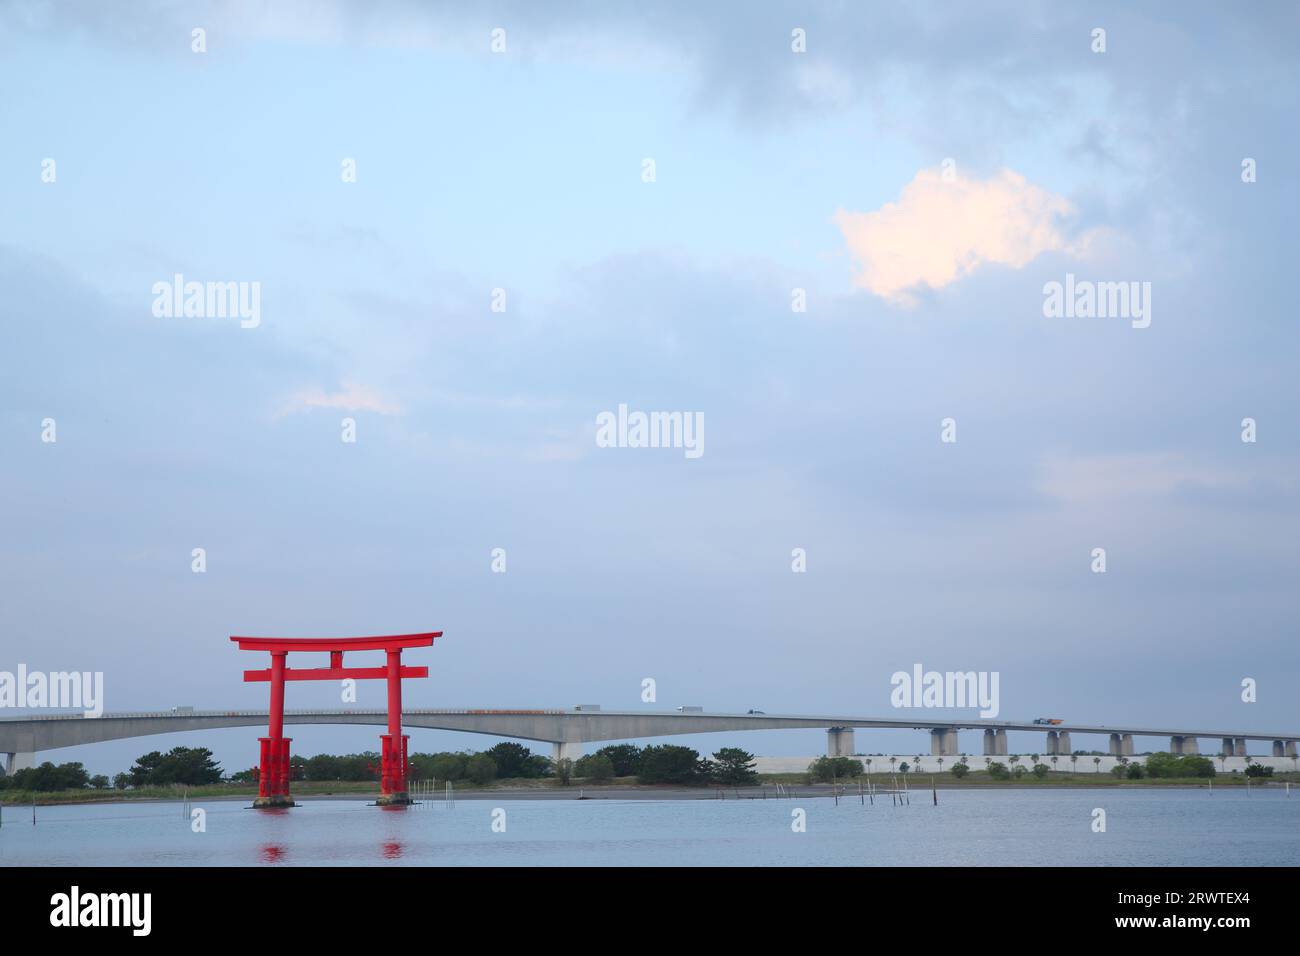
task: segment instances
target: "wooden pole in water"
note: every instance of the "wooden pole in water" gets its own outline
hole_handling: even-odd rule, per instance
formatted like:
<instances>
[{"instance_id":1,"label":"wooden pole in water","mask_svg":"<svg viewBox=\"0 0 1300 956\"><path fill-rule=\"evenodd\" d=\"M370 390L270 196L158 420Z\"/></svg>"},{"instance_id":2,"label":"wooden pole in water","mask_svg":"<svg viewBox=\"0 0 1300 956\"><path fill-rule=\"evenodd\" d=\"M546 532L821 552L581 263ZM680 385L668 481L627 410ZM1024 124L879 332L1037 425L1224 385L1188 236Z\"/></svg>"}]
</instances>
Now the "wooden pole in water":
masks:
<instances>
[{"instance_id":1,"label":"wooden pole in water","mask_svg":"<svg viewBox=\"0 0 1300 956\"><path fill-rule=\"evenodd\" d=\"M935 779L936 778L932 777L932 788L933 804L937 807L937 788L935 783Z\"/></svg>"}]
</instances>

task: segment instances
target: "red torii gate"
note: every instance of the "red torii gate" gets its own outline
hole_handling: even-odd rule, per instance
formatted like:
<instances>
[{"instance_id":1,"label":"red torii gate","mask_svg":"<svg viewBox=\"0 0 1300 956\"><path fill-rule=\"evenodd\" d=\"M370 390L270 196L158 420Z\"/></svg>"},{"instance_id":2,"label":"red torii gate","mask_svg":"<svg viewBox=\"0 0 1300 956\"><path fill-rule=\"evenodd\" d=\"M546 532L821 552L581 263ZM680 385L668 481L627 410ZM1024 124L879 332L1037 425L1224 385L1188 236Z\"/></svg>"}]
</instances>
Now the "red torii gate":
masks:
<instances>
[{"instance_id":1,"label":"red torii gate","mask_svg":"<svg viewBox=\"0 0 1300 956\"><path fill-rule=\"evenodd\" d=\"M262 738L258 796L254 807L294 806L289 789L290 738L283 737L284 685L286 681L307 680L386 679L388 686L388 733L381 736L381 804L402 804L410 802L407 793L407 736L401 733L401 678L427 678L429 668L422 666L403 666L400 661L402 648L430 646L442 631L415 634L343 638L286 638L230 636L240 650L268 651L271 655L271 668L244 672L244 682L270 681L269 736ZM381 650L386 652L386 667L343 667L343 652ZM328 652L331 659L327 668L286 668L287 652Z\"/></svg>"}]
</instances>

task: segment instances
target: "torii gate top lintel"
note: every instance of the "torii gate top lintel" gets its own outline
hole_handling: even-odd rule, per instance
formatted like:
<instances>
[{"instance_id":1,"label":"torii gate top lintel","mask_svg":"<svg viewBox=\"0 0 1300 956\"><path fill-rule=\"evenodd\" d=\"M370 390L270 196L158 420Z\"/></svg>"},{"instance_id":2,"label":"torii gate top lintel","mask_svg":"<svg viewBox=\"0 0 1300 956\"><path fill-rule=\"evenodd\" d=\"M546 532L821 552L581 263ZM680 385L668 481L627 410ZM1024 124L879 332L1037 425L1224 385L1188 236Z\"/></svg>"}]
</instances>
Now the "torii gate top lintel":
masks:
<instances>
[{"instance_id":1,"label":"torii gate top lintel","mask_svg":"<svg viewBox=\"0 0 1300 956\"><path fill-rule=\"evenodd\" d=\"M443 631L412 634L381 636L332 638L305 637L301 638L231 636L230 640L237 643L239 650L257 650L274 652L313 651L350 651L385 650L432 645L435 638L442 637Z\"/></svg>"}]
</instances>

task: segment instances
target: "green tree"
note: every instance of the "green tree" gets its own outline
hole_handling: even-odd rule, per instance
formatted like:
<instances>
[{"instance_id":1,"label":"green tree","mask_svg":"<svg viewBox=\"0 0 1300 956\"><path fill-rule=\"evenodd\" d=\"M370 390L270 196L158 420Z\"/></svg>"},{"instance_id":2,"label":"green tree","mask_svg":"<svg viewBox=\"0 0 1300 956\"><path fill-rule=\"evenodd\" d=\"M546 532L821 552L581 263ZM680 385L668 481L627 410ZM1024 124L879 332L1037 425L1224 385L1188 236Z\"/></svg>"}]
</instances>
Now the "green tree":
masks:
<instances>
[{"instance_id":1,"label":"green tree","mask_svg":"<svg viewBox=\"0 0 1300 956\"><path fill-rule=\"evenodd\" d=\"M466 775L470 781L478 785L484 785L494 780L498 775L496 762L486 753L477 753L468 758L466 768Z\"/></svg>"},{"instance_id":2,"label":"green tree","mask_svg":"<svg viewBox=\"0 0 1300 956\"><path fill-rule=\"evenodd\" d=\"M646 784L700 784L698 769L700 756L697 751L687 747L674 745L653 745L642 749L640 771L637 776L640 782Z\"/></svg>"},{"instance_id":3,"label":"green tree","mask_svg":"<svg viewBox=\"0 0 1300 956\"><path fill-rule=\"evenodd\" d=\"M599 783L607 782L615 776L614 765L611 759L604 753L599 752L579 758L574 767L574 775L578 777Z\"/></svg>"},{"instance_id":4,"label":"green tree","mask_svg":"<svg viewBox=\"0 0 1300 956\"><path fill-rule=\"evenodd\" d=\"M959 762L951 768L951 773L959 780L964 778L969 771L968 765Z\"/></svg>"},{"instance_id":5,"label":"green tree","mask_svg":"<svg viewBox=\"0 0 1300 956\"><path fill-rule=\"evenodd\" d=\"M1216 772L1211 759L1195 755L1177 755L1164 752L1156 752L1147 757L1145 768L1146 775L1153 778L1198 778L1213 777Z\"/></svg>"},{"instance_id":6,"label":"green tree","mask_svg":"<svg viewBox=\"0 0 1300 956\"><path fill-rule=\"evenodd\" d=\"M496 765L498 777L503 779L516 778L538 778L546 776L551 769L550 762L544 757L534 753L525 746L514 742L502 742L488 749L485 753Z\"/></svg>"},{"instance_id":7,"label":"green tree","mask_svg":"<svg viewBox=\"0 0 1300 956\"><path fill-rule=\"evenodd\" d=\"M175 747L165 755L156 750L141 756L128 772L132 784L137 787L146 786L165 786L176 784L194 786L219 782L222 775L221 767L212 759L212 752L206 748Z\"/></svg>"},{"instance_id":8,"label":"green tree","mask_svg":"<svg viewBox=\"0 0 1300 956\"><path fill-rule=\"evenodd\" d=\"M571 758L563 757L552 761L553 773L560 782L562 786L568 786L574 773L574 762Z\"/></svg>"},{"instance_id":9,"label":"green tree","mask_svg":"<svg viewBox=\"0 0 1300 956\"><path fill-rule=\"evenodd\" d=\"M995 761L991 761L988 765L988 773L990 778L996 780L1005 780L1010 778L1010 773L1005 763Z\"/></svg>"},{"instance_id":10,"label":"green tree","mask_svg":"<svg viewBox=\"0 0 1300 956\"><path fill-rule=\"evenodd\" d=\"M1050 768L1045 764L1039 763L1034 765L1033 772L1034 776L1040 780L1046 779Z\"/></svg>"},{"instance_id":11,"label":"green tree","mask_svg":"<svg viewBox=\"0 0 1300 956\"><path fill-rule=\"evenodd\" d=\"M45 792L83 789L88 786L90 779L82 764L78 762L73 762L56 765L47 761L36 767L22 769L15 772L10 779L9 787L18 790Z\"/></svg>"},{"instance_id":12,"label":"green tree","mask_svg":"<svg viewBox=\"0 0 1300 956\"><path fill-rule=\"evenodd\" d=\"M304 768L305 779L312 781L337 781L343 779L343 761L337 756L326 754L318 754L307 759Z\"/></svg>"},{"instance_id":13,"label":"green tree","mask_svg":"<svg viewBox=\"0 0 1300 956\"><path fill-rule=\"evenodd\" d=\"M619 744L603 747L595 753L604 756L611 760L614 770L614 776L621 777L636 776L640 773L642 750L633 744Z\"/></svg>"},{"instance_id":14,"label":"green tree","mask_svg":"<svg viewBox=\"0 0 1300 956\"><path fill-rule=\"evenodd\" d=\"M444 752L432 755L429 768L431 778L444 781L455 781L467 778L469 754Z\"/></svg>"},{"instance_id":15,"label":"green tree","mask_svg":"<svg viewBox=\"0 0 1300 956\"><path fill-rule=\"evenodd\" d=\"M836 780L846 780L861 776L864 771L861 761L847 757L840 757L822 756L809 765L808 772L810 779L817 782L828 782ZM903 773L907 772L907 765L903 764Z\"/></svg>"},{"instance_id":16,"label":"green tree","mask_svg":"<svg viewBox=\"0 0 1300 956\"><path fill-rule=\"evenodd\" d=\"M751 785L757 782L758 776L754 769L756 765L754 755L739 748L723 748L713 754L715 765L713 777L717 782L730 786L738 786Z\"/></svg>"}]
</instances>

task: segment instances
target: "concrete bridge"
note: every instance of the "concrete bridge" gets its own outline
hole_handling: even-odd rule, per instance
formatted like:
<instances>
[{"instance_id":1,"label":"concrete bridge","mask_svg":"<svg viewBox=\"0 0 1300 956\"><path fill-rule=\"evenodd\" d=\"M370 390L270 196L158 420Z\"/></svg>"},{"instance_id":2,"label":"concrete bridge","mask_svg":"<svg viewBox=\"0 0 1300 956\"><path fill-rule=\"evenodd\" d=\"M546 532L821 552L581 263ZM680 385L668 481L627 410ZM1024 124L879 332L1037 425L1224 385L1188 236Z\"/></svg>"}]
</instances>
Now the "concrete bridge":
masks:
<instances>
[{"instance_id":1,"label":"concrete bridge","mask_svg":"<svg viewBox=\"0 0 1300 956\"><path fill-rule=\"evenodd\" d=\"M1300 732L1262 733L1223 729L1203 730L1074 724L1047 726L1031 722L939 719L681 712L573 710L532 710L420 709L402 710L404 727L466 732L552 743L555 758L580 756L583 743L706 733L787 729L827 729L829 756L849 756L855 752L854 728L922 730L930 732L932 756L959 755L959 731L974 731L982 736L984 755L1006 755L1008 730L1045 733L1043 753L1069 755L1073 747L1072 734L1107 737L1109 754L1118 756L1134 754L1133 737L1168 738L1171 753L1198 754L1200 739L1220 741L1220 754L1245 757L1247 741L1268 741L1274 757L1295 757ZM49 714L0 717L0 757L5 774L36 764L36 755L45 751L117 739L235 727L266 727L268 711L177 711L106 714L94 719L77 714ZM285 724L386 725L386 710L285 710Z\"/></svg>"}]
</instances>

